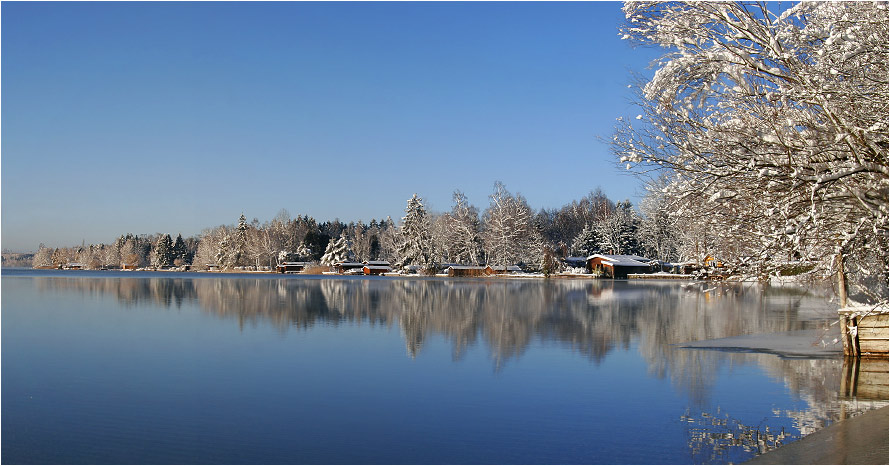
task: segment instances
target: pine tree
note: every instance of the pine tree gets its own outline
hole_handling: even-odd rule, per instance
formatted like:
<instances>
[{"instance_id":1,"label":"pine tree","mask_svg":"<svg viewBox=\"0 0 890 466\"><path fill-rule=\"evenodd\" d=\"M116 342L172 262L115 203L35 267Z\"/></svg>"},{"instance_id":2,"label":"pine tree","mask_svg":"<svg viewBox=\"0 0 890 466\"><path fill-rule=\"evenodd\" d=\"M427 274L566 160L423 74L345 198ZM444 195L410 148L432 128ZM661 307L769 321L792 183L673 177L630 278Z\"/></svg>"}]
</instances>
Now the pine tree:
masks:
<instances>
[{"instance_id":1,"label":"pine tree","mask_svg":"<svg viewBox=\"0 0 890 466\"><path fill-rule=\"evenodd\" d=\"M599 243L601 251L607 251L611 254L627 255L640 253L637 235L639 228L639 220L629 200L617 203L614 211L607 217L597 223L596 227L599 238Z\"/></svg>"},{"instance_id":2,"label":"pine tree","mask_svg":"<svg viewBox=\"0 0 890 466\"><path fill-rule=\"evenodd\" d=\"M574 240L572 244L572 248L573 254L585 257L598 253L600 250L600 238L595 227L592 223L587 223L582 230Z\"/></svg>"},{"instance_id":3,"label":"pine tree","mask_svg":"<svg viewBox=\"0 0 890 466\"><path fill-rule=\"evenodd\" d=\"M242 212L236 232L234 248L232 260L232 265L237 266L243 265L248 257L247 250L248 239L247 234L249 227L246 221L246 218Z\"/></svg>"},{"instance_id":4,"label":"pine tree","mask_svg":"<svg viewBox=\"0 0 890 466\"><path fill-rule=\"evenodd\" d=\"M330 240L324 254L321 258L320 262L324 265L330 266L342 262L350 261L354 260L354 254L351 248L351 244L344 232L339 238Z\"/></svg>"},{"instance_id":5,"label":"pine tree","mask_svg":"<svg viewBox=\"0 0 890 466\"><path fill-rule=\"evenodd\" d=\"M173 242L169 234L159 236L153 252L154 265L158 267L170 267L173 263Z\"/></svg>"},{"instance_id":6,"label":"pine tree","mask_svg":"<svg viewBox=\"0 0 890 466\"><path fill-rule=\"evenodd\" d=\"M187 259L187 252L186 245L180 233L173 244L171 254L172 252L172 262L175 266L178 260L180 264L186 263Z\"/></svg>"},{"instance_id":7,"label":"pine tree","mask_svg":"<svg viewBox=\"0 0 890 466\"><path fill-rule=\"evenodd\" d=\"M422 203L422 199L415 193L408 202L405 210L406 214L403 218L400 232L401 240L399 245L400 265L429 265L432 259L431 248L430 227L426 211Z\"/></svg>"}]
</instances>

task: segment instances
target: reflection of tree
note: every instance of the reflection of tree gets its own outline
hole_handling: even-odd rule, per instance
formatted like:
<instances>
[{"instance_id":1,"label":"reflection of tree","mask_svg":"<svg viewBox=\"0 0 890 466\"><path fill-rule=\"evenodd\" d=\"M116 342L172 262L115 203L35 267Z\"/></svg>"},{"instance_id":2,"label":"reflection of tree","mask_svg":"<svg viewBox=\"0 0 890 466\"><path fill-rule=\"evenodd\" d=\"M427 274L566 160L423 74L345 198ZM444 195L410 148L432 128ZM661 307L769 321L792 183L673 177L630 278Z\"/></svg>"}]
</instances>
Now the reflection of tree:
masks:
<instances>
[{"instance_id":1,"label":"reflection of tree","mask_svg":"<svg viewBox=\"0 0 890 466\"><path fill-rule=\"evenodd\" d=\"M290 328L309 328L317 324L338 325L343 322L388 326L400 325L409 356L416 357L429 335L443 335L451 341L455 360L460 358L467 349L482 340L488 347L497 368L522 354L533 341L558 342L597 362L616 347L629 348L635 341L652 374L668 378L689 392L697 402L705 403L717 362L706 352L674 349L671 344L754 333L796 330L809 326L799 317L822 304L818 299L777 289L763 289L757 286L700 284L681 286L675 284L577 280L524 281L518 280L428 279L401 280L336 278L312 279L266 276L254 278L215 277L175 278L38 278L41 287L78 289L89 294L111 294L127 305L150 304L162 307L181 306L186 302L195 302L206 312L221 318L238 320L239 325L269 323L284 331Z\"/></svg>"},{"instance_id":2,"label":"reflection of tree","mask_svg":"<svg viewBox=\"0 0 890 466\"><path fill-rule=\"evenodd\" d=\"M731 418L728 413L723 413L718 409L716 413L702 412L700 416L695 416L688 411L679 419L687 425L687 432L690 450L693 457L692 464L731 464L740 460L747 459L751 455L737 456L732 455L740 450L750 453L762 454L799 437L787 433L784 428L772 429L767 425L759 425L753 426L744 424L737 419Z\"/></svg>"},{"instance_id":3,"label":"reflection of tree","mask_svg":"<svg viewBox=\"0 0 890 466\"><path fill-rule=\"evenodd\" d=\"M749 426L718 412L719 416L706 414L713 409L708 402L718 370L729 365L759 366L809 405L807 410L783 413L804 436L839 417L855 414L868 408L849 407L845 413L829 412L837 406L842 364L840 360L781 359L772 355L679 349L672 344L747 334L797 330L821 324L814 319L825 305L821 299L786 290L740 285L641 283L580 280L525 281L521 280L333 278L315 279L267 276L246 278L220 277L184 278L173 274L173 278L35 278L40 290L69 289L93 296L114 296L126 307L148 305L160 308L180 307L190 303L216 318L236 320L239 326L270 324L284 332L321 325L336 326L343 324L400 327L409 357L418 357L430 336L443 335L451 342L454 359L460 359L467 349L481 342L486 345L497 371L536 342L561 344L599 364L612 349L636 346L653 376L667 379L690 396L696 416L687 413L682 419L689 427L689 446L696 462L735 461L741 451L764 451L791 437L781 427Z\"/></svg>"},{"instance_id":4,"label":"reflection of tree","mask_svg":"<svg viewBox=\"0 0 890 466\"><path fill-rule=\"evenodd\" d=\"M86 295L96 297L104 295L113 296L122 304L127 307L145 304L154 304L164 308L176 307L180 308L184 302L193 301L197 298L192 279L171 278L91 278L56 276L51 278L43 277L34 278L39 290L63 289L80 291Z\"/></svg>"}]
</instances>

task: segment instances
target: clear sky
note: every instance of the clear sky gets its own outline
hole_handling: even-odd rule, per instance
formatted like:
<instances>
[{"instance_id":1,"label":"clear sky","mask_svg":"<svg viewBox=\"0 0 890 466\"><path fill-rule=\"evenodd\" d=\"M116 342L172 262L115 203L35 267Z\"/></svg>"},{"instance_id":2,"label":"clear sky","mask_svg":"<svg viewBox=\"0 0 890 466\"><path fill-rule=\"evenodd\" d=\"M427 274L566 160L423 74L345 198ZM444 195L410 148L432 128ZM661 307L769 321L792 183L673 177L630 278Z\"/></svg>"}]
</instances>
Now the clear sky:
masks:
<instances>
[{"instance_id":1,"label":"clear sky","mask_svg":"<svg viewBox=\"0 0 890 466\"><path fill-rule=\"evenodd\" d=\"M2 2L2 248L17 251L35 250L40 242L56 247L112 241L124 232L197 235L203 228L234 223L240 214L266 222L284 207L293 215L308 214L319 220L365 221L402 216L407 201L415 191L432 211L450 211L452 191L459 188L482 211L497 179L526 198L534 209L559 207L599 187L613 200L638 200L640 183L616 168L607 144L617 117L637 114L630 102L631 71L647 74L654 50L634 49L617 37L623 18L619 2L518 3L234 2L71 3Z\"/></svg>"}]
</instances>

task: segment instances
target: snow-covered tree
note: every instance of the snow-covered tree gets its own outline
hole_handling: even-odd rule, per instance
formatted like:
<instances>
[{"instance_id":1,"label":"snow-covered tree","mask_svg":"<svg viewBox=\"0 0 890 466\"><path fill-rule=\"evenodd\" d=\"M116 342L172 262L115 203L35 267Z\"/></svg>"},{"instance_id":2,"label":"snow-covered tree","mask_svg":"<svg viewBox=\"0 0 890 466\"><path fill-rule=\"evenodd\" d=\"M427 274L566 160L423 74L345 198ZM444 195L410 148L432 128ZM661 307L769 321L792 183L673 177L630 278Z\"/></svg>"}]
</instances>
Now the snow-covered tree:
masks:
<instances>
[{"instance_id":1,"label":"snow-covered tree","mask_svg":"<svg viewBox=\"0 0 890 466\"><path fill-rule=\"evenodd\" d=\"M539 232L534 228L533 221L534 215L524 198L520 195L512 195L501 182L495 182L494 191L490 196L490 205L483 214L483 239L489 265L512 265L521 263L532 264L539 263L542 242Z\"/></svg>"},{"instance_id":2,"label":"snow-covered tree","mask_svg":"<svg viewBox=\"0 0 890 466\"><path fill-rule=\"evenodd\" d=\"M357 260L369 260L370 252L370 246L369 237L366 232L367 230L360 219L357 223L351 224L347 230L351 238L353 251Z\"/></svg>"},{"instance_id":3,"label":"snow-covered tree","mask_svg":"<svg viewBox=\"0 0 890 466\"><path fill-rule=\"evenodd\" d=\"M322 265L330 266L340 262L351 261L355 260L355 256L351 248L351 241L347 238L345 230L338 239L331 239L320 261Z\"/></svg>"},{"instance_id":4,"label":"snow-covered tree","mask_svg":"<svg viewBox=\"0 0 890 466\"><path fill-rule=\"evenodd\" d=\"M247 223L246 218L242 212L239 220L234 237L232 240L232 255L230 260L231 266L242 266L247 264L248 258L249 237L248 233L250 229Z\"/></svg>"},{"instance_id":5,"label":"snow-covered tree","mask_svg":"<svg viewBox=\"0 0 890 466\"><path fill-rule=\"evenodd\" d=\"M679 232L681 226L675 224L675 219L670 215L669 206L661 189L650 189L646 196L641 200L640 209L643 215L640 220L638 237L645 256L665 261L675 261L681 259L678 253L679 241Z\"/></svg>"},{"instance_id":6,"label":"snow-covered tree","mask_svg":"<svg viewBox=\"0 0 890 466\"><path fill-rule=\"evenodd\" d=\"M39 248L35 254L32 260L33 267L51 267L53 264L53 254L55 250L51 248L46 247L42 242Z\"/></svg>"},{"instance_id":7,"label":"snow-covered tree","mask_svg":"<svg viewBox=\"0 0 890 466\"><path fill-rule=\"evenodd\" d=\"M415 194L407 202L406 215L402 218L400 232L400 243L398 248L399 258L398 263L402 265L419 265L426 266L431 264L433 260L432 242L430 234L430 223L425 208L422 203L422 199Z\"/></svg>"},{"instance_id":8,"label":"snow-covered tree","mask_svg":"<svg viewBox=\"0 0 890 466\"><path fill-rule=\"evenodd\" d=\"M232 236L225 227L220 227L218 231L218 235L214 238L216 245L215 260L212 262L222 268L229 268L235 266L236 262L235 259L236 259L234 243Z\"/></svg>"},{"instance_id":9,"label":"snow-covered tree","mask_svg":"<svg viewBox=\"0 0 890 466\"><path fill-rule=\"evenodd\" d=\"M188 253L187 248L181 234L178 234L176 239L173 244L171 251L172 254L173 264L178 266L187 263L187 259Z\"/></svg>"},{"instance_id":10,"label":"snow-covered tree","mask_svg":"<svg viewBox=\"0 0 890 466\"><path fill-rule=\"evenodd\" d=\"M144 248L141 247L139 239L133 235L122 236L118 241L121 245L120 250L120 254L121 266L125 265L133 267L140 267L145 266L148 260L144 253Z\"/></svg>"},{"instance_id":11,"label":"snow-covered tree","mask_svg":"<svg viewBox=\"0 0 890 466\"><path fill-rule=\"evenodd\" d=\"M453 196L454 204L450 213L443 215L438 219L441 224L440 232L441 244L440 248L444 253L444 257L447 262L452 262L470 264L478 264L482 260L483 250L478 209L469 203L465 195L460 191L454 191Z\"/></svg>"},{"instance_id":12,"label":"snow-covered tree","mask_svg":"<svg viewBox=\"0 0 890 466\"><path fill-rule=\"evenodd\" d=\"M572 243L572 254L579 256L586 257L599 252L601 240L597 229L593 223L587 223L584 228L574 239Z\"/></svg>"},{"instance_id":13,"label":"snow-covered tree","mask_svg":"<svg viewBox=\"0 0 890 466\"><path fill-rule=\"evenodd\" d=\"M599 239L599 249L605 253L614 254L640 254L638 237L639 219L629 200L617 203L613 212L605 218L597 222L595 226L597 235Z\"/></svg>"},{"instance_id":14,"label":"snow-covered tree","mask_svg":"<svg viewBox=\"0 0 890 466\"><path fill-rule=\"evenodd\" d=\"M173 265L173 242L169 234L162 235L159 235L152 252L151 261L152 265L156 267L168 267Z\"/></svg>"},{"instance_id":15,"label":"snow-covered tree","mask_svg":"<svg viewBox=\"0 0 890 466\"><path fill-rule=\"evenodd\" d=\"M399 251L400 239L399 231L391 217L387 216L388 217L379 224L378 245L379 248L377 258L381 260L385 260L395 264L400 260L398 252Z\"/></svg>"},{"instance_id":16,"label":"snow-covered tree","mask_svg":"<svg viewBox=\"0 0 890 466\"><path fill-rule=\"evenodd\" d=\"M687 224L705 221L721 235L744 248L741 254L758 257L767 269L789 258L811 259L829 273L836 251L855 256L854 244L873 244L879 254L855 263L887 281L888 175L888 15L886 2L799 2L784 11L774 11L779 4L736 2L626 2L624 9L628 21L621 31L625 39L666 48L653 78L640 89L641 116L620 124L612 145L621 163L639 172L671 177L664 190L670 210Z\"/></svg>"}]
</instances>

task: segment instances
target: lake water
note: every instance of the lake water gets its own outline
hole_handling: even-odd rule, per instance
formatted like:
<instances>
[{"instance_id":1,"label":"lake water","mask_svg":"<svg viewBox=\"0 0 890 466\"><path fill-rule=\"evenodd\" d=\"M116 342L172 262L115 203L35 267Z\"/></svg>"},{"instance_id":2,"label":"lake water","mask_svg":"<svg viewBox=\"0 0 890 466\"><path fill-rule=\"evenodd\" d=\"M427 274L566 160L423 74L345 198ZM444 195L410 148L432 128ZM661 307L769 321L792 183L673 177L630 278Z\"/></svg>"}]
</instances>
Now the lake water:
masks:
<instances>
[{"instance_id":1,"label":"lake water","mask_svg":"<svg viewBox=\"0 0 890 466\"><path fill-rule=\"evenodd\" d=\"M176 273L2 270L2 463L445 464L707 464L739 462L875 405L840 394L845 361L838 355L788 358L773 354L681 348L679 343L743 335L825 328L834 319L833 306L801 290L742 285L687 284L597 280L523 280L423 279ZM837 325L825 331L826 342L836 337Z\"/></svg>"}]
</instances>

